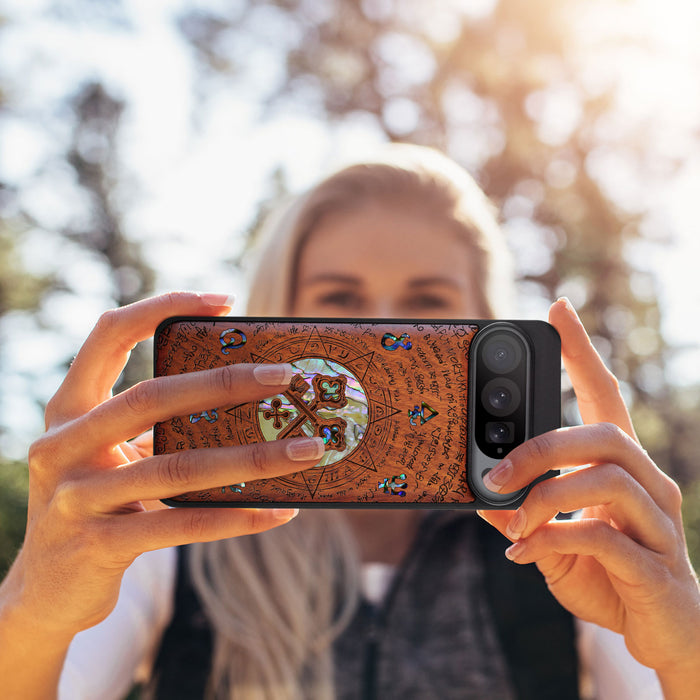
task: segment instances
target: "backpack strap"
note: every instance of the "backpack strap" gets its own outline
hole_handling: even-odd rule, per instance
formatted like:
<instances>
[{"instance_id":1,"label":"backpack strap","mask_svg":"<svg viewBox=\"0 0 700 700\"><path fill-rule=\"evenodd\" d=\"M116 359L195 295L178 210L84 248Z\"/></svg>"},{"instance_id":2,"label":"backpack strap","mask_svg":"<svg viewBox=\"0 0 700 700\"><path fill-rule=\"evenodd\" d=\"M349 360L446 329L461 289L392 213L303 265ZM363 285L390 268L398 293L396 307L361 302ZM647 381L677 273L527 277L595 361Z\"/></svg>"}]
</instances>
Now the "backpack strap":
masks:
<instances>
[{"instance_id":1,"label":"backpack strap","mask_svg":"<svg viewBox=\"0 0 700 700\"><path fill-rule=\"evenodd\" d=\"M188 546L177 546L177 573L173 617L163 636L160 648L155 661L151 680L145 696L156 699L163 698L170 700L188 700L205 697L205 691L210 672L213 655L213 634L189 574L188 555Z\"/></svg>"},{"instance_id":2,"label":"backpack strap","mask_svg":"<svg viewBox=\"0 0 700 700\"><path fill-rule=\"evenodd\" d=\"M508 666L511 670L511 681L519 700L579 700L578 685L578 664L573 617L550 594L542 576L534 565L518 565L506 559L503 553L510 542L494 528L477 517L485 570L485 582L489 604L501 646ZM213 648L212 632L192 583L187 562L188 546L178 547L177 578L173 619L164 634L146 697L185 700L203 697L210 672Z\"/></svg>"},{"instance_id":3,"label":"backpack strap","mask_svg":"<svg viewBox=\"0 0 700 700\"><path fill-rule=\"evenodd\" d=\"M483 544L487 594L501 645L511 672L513 686L520 700L579 700L578 665L573 616L560 605L549 591L542 575L534 564L524 565L515 564L505 557L504 552L511 542L479 517L481 531L480 540Z\"/></svg>"}]
</instances>

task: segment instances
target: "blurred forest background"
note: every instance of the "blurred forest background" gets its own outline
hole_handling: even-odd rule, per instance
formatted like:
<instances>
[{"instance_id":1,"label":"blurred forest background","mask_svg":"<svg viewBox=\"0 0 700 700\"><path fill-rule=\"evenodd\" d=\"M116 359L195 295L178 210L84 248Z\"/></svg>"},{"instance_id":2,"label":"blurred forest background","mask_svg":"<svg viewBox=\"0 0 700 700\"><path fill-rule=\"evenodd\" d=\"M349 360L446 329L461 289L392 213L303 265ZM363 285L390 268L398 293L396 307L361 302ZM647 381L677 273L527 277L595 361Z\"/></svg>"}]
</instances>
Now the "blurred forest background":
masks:
<instances>
[{"instance_id":1,"label":"blurred forest background","mask_svg":"<svg viewBox=\"0 0 700 700\"><path fill-rule=\"evenodd\" d=\"M500 209L503 225L517 258L523 316L544 316L548 301L566 293L576 305L601 354L621 380L641 440L653 457L684 489L687 533L696 568L700 565L700 339L696 314L700 299L693 214L700 188L699 13L682 14L693 3L620 0L239 0L131 2L124 0L35 0L0 5L0 571L12 560L25 529L26 447L41 430L41 410L100 311L167 288L242 291L240 259L264 212L284 193L309 184L335 162L387 140L414 142L443 149L468 168ZM121 381L123 386L151 375L150 347L135 350ZM576 409L570 397L565 401L565 421L576 422Z\"/></svg>"}]
</instances>

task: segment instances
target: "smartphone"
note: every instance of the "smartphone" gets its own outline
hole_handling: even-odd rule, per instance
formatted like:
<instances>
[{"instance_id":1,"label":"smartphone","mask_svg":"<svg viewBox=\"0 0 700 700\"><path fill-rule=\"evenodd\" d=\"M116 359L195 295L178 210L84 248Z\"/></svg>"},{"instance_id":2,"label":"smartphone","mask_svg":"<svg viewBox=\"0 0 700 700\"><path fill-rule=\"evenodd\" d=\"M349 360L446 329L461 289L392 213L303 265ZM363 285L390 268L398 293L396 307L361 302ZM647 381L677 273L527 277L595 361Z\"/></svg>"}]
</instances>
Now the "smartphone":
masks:
<instances>
[{"instance_id":1,"label":"smartphone","mask_svg":"<svg viewBox=\"0 0 700 700\"><path fill-rule=\"evenodd\" d=\"M327 450L317 466L281 477L234 484L214 484L207 490L187 493L164 501L171 506L211 506L497 508L516 508L531 486L510 494L497 494L484 487L483 478L510 450L530 437L560 427L561 360L559 335L551 325L543 321L344 319L241 317L174 317L165 320L155 332L155 377L208 369L232 363L291 363L296 370L288 390L267 400L221 406L159 423L154 428L154 454L306 436L322 436Z\"/></svg>"}]
</instances>

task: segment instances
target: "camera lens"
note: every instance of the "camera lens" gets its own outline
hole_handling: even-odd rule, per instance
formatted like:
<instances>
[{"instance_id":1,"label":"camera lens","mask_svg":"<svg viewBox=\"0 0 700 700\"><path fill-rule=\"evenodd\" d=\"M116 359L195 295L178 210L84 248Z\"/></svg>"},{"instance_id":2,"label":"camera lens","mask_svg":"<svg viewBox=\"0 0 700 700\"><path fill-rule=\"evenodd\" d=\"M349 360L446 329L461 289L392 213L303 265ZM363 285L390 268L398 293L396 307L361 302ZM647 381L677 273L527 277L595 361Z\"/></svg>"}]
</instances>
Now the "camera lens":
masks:
<instances>
[{"instance_id":1,"label":"camera lens","mask_svg":"<svg viewBox=\"0 0 700 700\"><path fill-rule=\"evenodd\" d=\"M512 396L506 387L498 387L489 394L489 402L492 407L497 410L502 410L510 405Z\"/></svg>"},{"instance_id":2,"label":"camera lens","mask_svg":"<svg viewBox=\"0 0 700 700\"><path fill-rule=\"evenodd\" d=\"M486 383L481 393L481 400L484 407L490 414L501 417L511 414L519 407L521 400L521 393L516 383L509 379L504 377L497 377Z\"/></svg>"},{"instance_id":3,"label":"camera lens","mask_svg":"<svg viewBox=\"0 0 700 700\"><path fill-rule=\"evenodd\" d=\"M486 341L482 354L483 360L488 369L496 373L502 374L510 372L516 368L520 362L522 357L522 349L519 342L513 337L503 333L498 333Z\"/></svg>"},{"instance_id":4,"label":"camera lens","mask_svg":"<svg viewBox=\"0 0 700 700\"><path fill-rule=\"evenodd\" d=\"M514 424L511 422L488 422L486 425L486 440L490 443L505 444L514 442Z\"/></svg>"}]
</instances>

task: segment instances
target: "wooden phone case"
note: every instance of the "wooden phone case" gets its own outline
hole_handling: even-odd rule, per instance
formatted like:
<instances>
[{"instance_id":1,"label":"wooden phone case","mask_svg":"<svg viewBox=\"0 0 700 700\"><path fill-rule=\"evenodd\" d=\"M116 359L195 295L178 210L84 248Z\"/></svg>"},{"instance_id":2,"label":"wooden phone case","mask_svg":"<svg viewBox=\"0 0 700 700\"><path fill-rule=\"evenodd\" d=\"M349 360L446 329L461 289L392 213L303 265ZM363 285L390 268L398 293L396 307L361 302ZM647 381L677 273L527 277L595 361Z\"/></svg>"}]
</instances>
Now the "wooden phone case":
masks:
<instances>
[{"instance_id":1,"label":"wooden phone case","mask_svg":"<svg viewBox=\"0 0 700 700\"><path fill-rule=\"evenodd\" d=\"M155 376L211 369L231 363L292 363L296 371L289 388L284 394L263 401L212 407L208 410L158 423L154 430L154 454L162 454L181 450L233 445L304 436L322 436L327 452L317 466L278 478L235 484L218 484L205 491L191 492L166 501L169 505L260 506L268 505L389 507L396 505L418 507L481 507L485 505L473 493L467 476L469 348L478 331L491 321L378 321L212 317L202 318L180 317L163 321L155 337ZM558 414L551 413L539 431L558 426Z\"/></svg>"}]
</instances>

